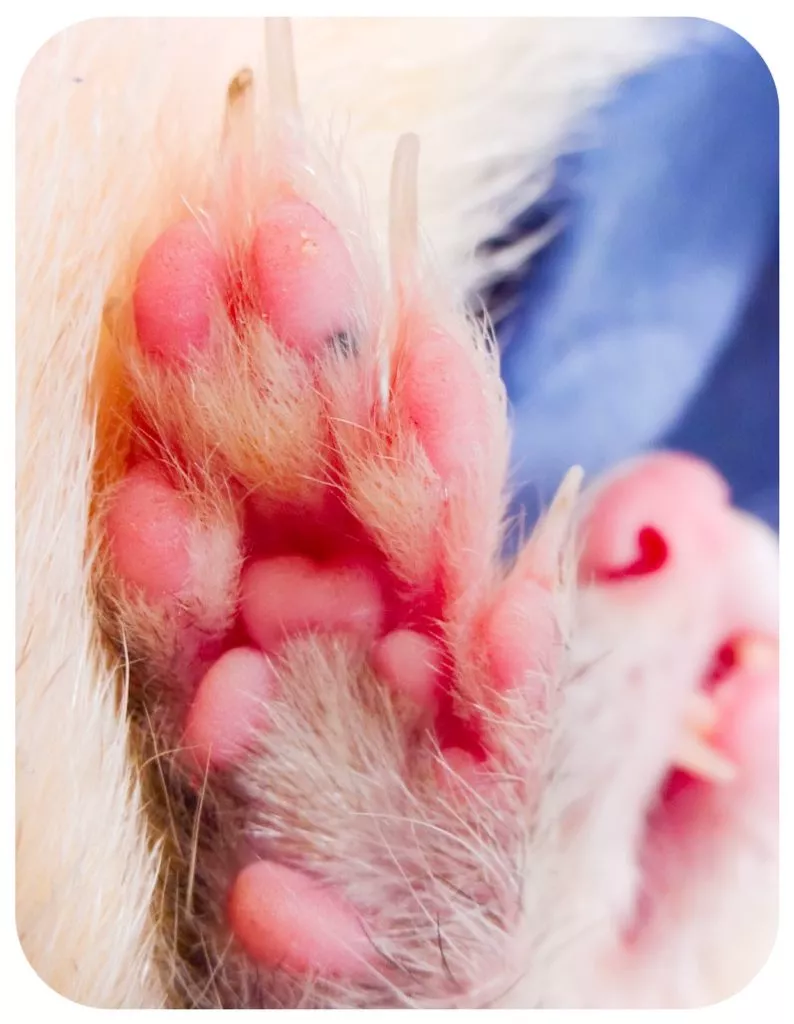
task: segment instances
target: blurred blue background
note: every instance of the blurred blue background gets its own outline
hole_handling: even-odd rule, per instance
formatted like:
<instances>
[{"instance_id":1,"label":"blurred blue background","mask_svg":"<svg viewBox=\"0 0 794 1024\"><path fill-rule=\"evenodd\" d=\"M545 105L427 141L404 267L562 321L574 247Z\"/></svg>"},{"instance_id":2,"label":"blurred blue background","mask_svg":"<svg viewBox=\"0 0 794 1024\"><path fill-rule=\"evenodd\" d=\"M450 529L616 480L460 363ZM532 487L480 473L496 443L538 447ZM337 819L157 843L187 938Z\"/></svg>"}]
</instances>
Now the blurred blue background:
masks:
<instances>
[{"instance_id":1,"label":"blurred blue background","mask_svg":"<svg viewBox=\"0 0 794 1024\"><path fill-rule=\"evenodd\" d=\"M775 86L763 60L747 42L728 30L712 25L706 37L623 83L605 107L582 130L559 163L552 191L511 231L514 236L555 220L561 229L523 275L509 283L513 309L497 326L514 430L513 484L528 521L549 500L567 467L580 462L590 477L627 457L655 447L697 452L718 467L730 482L735 503L778 527L779 398L778 385L778 107Z\"/></svg>"}]
</instances>

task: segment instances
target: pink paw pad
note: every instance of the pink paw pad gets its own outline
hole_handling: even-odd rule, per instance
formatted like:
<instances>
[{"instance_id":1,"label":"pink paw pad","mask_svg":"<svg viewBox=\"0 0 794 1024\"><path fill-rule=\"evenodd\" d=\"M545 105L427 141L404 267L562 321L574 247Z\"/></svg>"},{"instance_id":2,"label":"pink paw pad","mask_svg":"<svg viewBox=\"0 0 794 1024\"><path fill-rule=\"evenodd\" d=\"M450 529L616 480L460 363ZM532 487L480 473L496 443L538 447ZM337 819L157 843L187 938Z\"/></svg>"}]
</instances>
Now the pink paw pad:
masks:
<instances>
[{"instance_id":1,"label":"pink paw pad","mask_svg":"<svg viewBox=\"0 0 794 1024\"><path fill-rule=\"evenodd\" d=\"M263 966L274 967L298 974L318 974L324 976L359 976L365 973L374 952L356 915L330 891L319 886L300 872L272 862L261 861L245 867L233 882L228 905L228 916L233 933L251 958Z\"/></svg>"},{"instance_id":2,"label":"pink paw pad","mask_svg":"<svg viewBox=\"0 0 794 1024\"><path fill-rule=\"evenodd\" d=\"M106 517L106 529L115 570L125 581L141 590L151 599L177 596L189 582L191 565L190 538L193 515L191 506L170 484L163 473L152 463L143 463L130 470L119 486Z\"/></svg>"},{"instance_id":3,"label":"pink paw pad","mask_svg":"<svg viewBox=\"0 0 794 1024\"><path fill-rule=\"evenodd\" d=\"M413 424L433 466L443 479L447 479L465 471L467 466L478 460L488 429L486 408L481 379L469 363L463 347L450 336L419 321L408 326L410 343L400 367L399 401L407 422Z\"/></svg>"},{"instance_id":4,"label":"pink paw pad","mask_svg":"<svg viewBox=\"0 0 794 1024\"><path fill-rule=\"evenodd\" d=\"M310 357L320 352L335 335L345 334L351 327L351 315L354 304L356 275L350 255L338 231L317 208L303 201L295 199L275 202L259 220L251 254L252 268L258 312L280 340Z\"/></svg>"},{"instance_id":5,"label":"pink paw pad","mask_svg":"<svg viewBox=\"0 0 794 1024\"><path fill-rule=\"evenodd\" d=\"M267 659L259 652L250 648L234 648L222 655L209 669L200 683L188 715L184 737L184 744L200 767L224 768L239 759L259 732L267 725L267 703L274 688L274 673Z\"/></svg>"},{"instance_id":6,"label":"pink paw pad","mask_svg":"<svg viewBox=\"0 0 794 1024\"><path fill-rule=\"evenodd\" d=\"M489 655L495 685L504 691L517 687L535 687L539 694L543 692L545 679L553 674L557 647L560 642L552 595L549 589L530 578L510 578L503 587L485 620L483 631L483 644Z\"/></svg>"},{"instance_id":7,"label":"pink paw pad","mask_svg":"<svg viewBox=\"0 0 794 1024\"><path fill-rule=\"evenodd\" d=\"M406 697L421 708L431 709L435 707L438 687L442 669L442 652L436 643L424 634L409 629L397 629L385 636L374 646L371 658L372 666L379 678L392 688L394 692Z\"/></svg>"},{"instance_id":8,"label":"pink paw pad","mask_svg":"<svg viewBox=\"0 0 794 1024\"><path fill-rule=\"evenodd\" d=\"M133 298L135 325L141 348L148 357L167 365L185 365L195 353L206 348L210 339L213 306L224 293L226 267L201 224L193 219L180 222L165 230L146 252L139 268Z\"/></svg>"},{"instance_id":9,"label":"pink paw pad","mask_svg":"<svg viewBox=\"0 0 794 1024\"><path fill-rule=\"evenodd\" d=\"M365 642L370 642L379 632L383 616L383 603L377 582L367 570L355 564L321 565L301 556L284 556L253 562L243 574L241 599L242 616L251 635L262 649L269 652L275 651L286 638L301 632L344 633L361 638Z\"/></svg>"}]
</instances>

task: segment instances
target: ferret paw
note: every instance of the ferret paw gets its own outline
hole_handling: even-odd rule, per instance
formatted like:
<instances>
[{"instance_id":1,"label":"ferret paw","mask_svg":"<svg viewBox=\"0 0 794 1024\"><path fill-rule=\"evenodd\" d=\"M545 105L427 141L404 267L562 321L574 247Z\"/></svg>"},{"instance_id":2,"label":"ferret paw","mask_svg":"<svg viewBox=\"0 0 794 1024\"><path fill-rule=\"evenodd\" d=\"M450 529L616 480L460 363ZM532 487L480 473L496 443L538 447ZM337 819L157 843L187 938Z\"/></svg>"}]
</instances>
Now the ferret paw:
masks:
<instances>
[{"instance_id":1,"label":"ferret paw","mask_svg":"<svg viewBox=\"0 0 794 1024\"><path fill-rule=\"evenodd\" d=\"M501 564L507 437L505 399L491 340L465 317L440 305L433 277L420 261L416 222L416 143L409 137L399 143L393 170L390 272L382 275L363 221L307 142L286 83L266 134L253 136L251 82L233 82L218 172L185 214L162 226L141 255L126 299L116 304L111 317L126 405L113 445L116 470L96 501L101 531L98 589L107 630L129 659L132 703L152 736L166 785L172 852L171 912L182 928L177 985L190 1005L349 1006L476 1005L495 997L519 968L516 926L522 912L523 858L540 789L548 720L564 658L564 625L558 613L565 584L563 553L579 475L571 474L556 503L509 572Z\"/></svg>"},{"instance_id":2,"label":"ferret paw","mask_svg":"<svg viewBox=\"0 0 794 1024\"><path fill-rule=\"evenodd\" d=\"M777 539L764 525L731 507L727 485L714 470L692 457L664 453L647 456L616 471L585 493L579 513L579 587L573 647L552 774L569 781L568 793L549 787L547 812L573 823L557 859L575 901L559 891L558 920L587 941L570 943L563 971L580 970L580 1006L689 1006L733 994L751 978L770 951L775 925L777 853L778 605ZM564 973L555 998L566 1005Z\"/></svg>"},{"instance_id":3,"label":"ferret paw","mask_svg":"<svg viewBox=\"0 0 794 1024\"><path fill-rule=\"evenodd\" d=\"M103 624L129 668L131 710L162 791L151 809L163 851L164 935L172 925L179 940L167 950L177 1001L192 1006L488 1006L529 985L524 1005L566 1004L564 978L621 977L619 1003L641 973L638 949L685 947L682 903L696 890L710 907L775 780L770 748L777 678L771 659L777 635L769 542L726 506L723 485L709 470L684 457L655 456L606 481L586 500L576 537L578 471L573 470L512 566L502 563L508 442L506 406L493 343L474 323L438 299L443 292L417 242L415 139L400 141L393 166L389 271L383 272L365 220L301 125L283 25L270 31L268 117L257 117L252 75L243 72L231 83L218 164L152 231L107 318L112 384L97 478L97 590ZM564 937L597 921L592 957ZM643 890L651 892L651 909L637 910Z\"/></svg>"}]
</instances>

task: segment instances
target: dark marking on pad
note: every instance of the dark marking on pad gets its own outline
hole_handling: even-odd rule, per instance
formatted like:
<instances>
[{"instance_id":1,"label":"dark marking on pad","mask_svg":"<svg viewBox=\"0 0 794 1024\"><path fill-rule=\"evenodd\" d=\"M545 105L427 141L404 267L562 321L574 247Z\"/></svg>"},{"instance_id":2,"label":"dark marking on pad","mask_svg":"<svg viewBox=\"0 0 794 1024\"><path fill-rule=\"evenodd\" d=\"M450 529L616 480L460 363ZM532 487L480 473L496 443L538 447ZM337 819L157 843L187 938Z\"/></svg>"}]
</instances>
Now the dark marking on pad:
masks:
<instances>
[{"instance_id":1,"label":"dark marking on pad","mask_svg":"<svg viewBox=\"0 0 794 1024\"><path fill-rule=\"evenodd\" d=\"M329 345L342 356L352 356L357 354L358 350L358 344L355 338L347 331L341 331L336 333L330 338Z\"/></svg>"}]
</instances>

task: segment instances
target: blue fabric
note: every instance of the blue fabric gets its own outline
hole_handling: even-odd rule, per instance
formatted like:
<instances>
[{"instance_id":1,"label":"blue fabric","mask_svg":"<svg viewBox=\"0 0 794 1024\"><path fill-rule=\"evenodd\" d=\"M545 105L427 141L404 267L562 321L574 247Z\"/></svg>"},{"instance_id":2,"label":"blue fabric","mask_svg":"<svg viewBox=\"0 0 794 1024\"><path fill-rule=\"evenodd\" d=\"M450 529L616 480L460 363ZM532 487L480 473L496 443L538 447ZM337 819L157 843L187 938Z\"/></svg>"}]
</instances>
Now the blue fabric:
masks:
<instances>
[{"instance_id":1,"label":"blue fabric","mask_svg":"<svg viewBox=\"0 0 794 1024\"><path fill-rule=\"evenodd\" d=\"M562 219L562 231L532 263L518 293L519 305L498 328L514 432L513 483L529 521L553 493L565 469L578 462L591 476L643 450L671 447L698 453L719 467L732 486L736 503L778 526L778 105L773 80L758 53L733 32L714 26L709 38L625 82L569 155L559 161L554 189L528 216L536 222L552 215Z\"/></svg>"}]
</instances>

